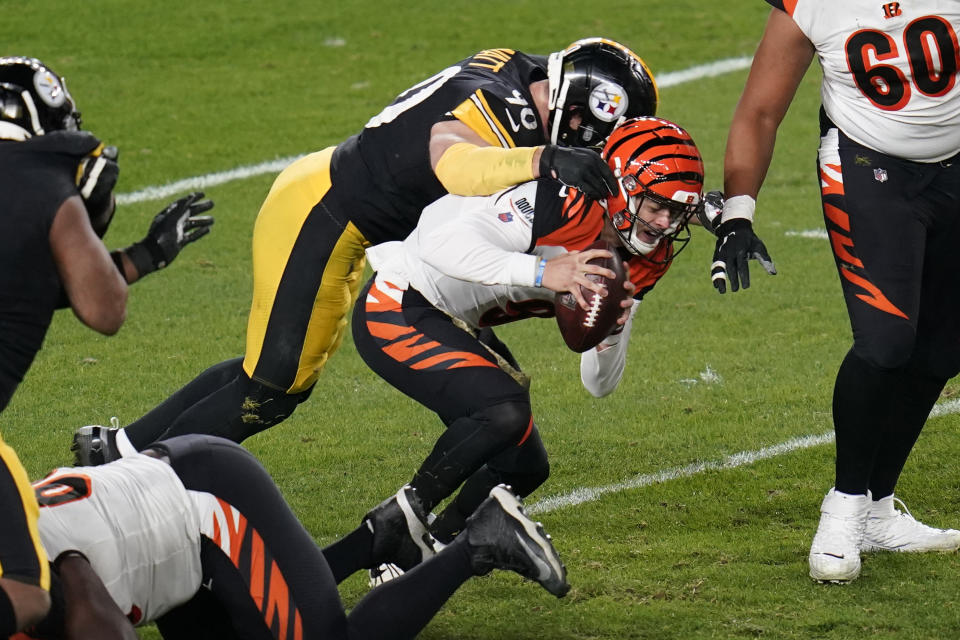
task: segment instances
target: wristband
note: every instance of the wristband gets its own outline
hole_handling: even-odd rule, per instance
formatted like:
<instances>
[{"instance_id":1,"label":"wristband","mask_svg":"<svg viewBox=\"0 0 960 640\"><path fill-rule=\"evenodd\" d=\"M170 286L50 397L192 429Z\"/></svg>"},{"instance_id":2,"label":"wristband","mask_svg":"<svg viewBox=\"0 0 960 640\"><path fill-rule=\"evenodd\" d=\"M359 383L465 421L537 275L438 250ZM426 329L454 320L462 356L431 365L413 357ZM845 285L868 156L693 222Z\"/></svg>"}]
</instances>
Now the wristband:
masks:
<instances>
[{"instance_id":1,"label":"wristband","mask_svg":"<svg viewBox=\"0 0 960 640\"><path fill-rule=\"evenodd\" d=\"M539 288L543 286L542 282L545 270L547 264L547 260L541 257L536 267L535 275L534 286Z\"/></svg>"},{"instance_id":2,"label":"wristband","mask_svg":"<svg viewBox=\"0 0 960 640\"><path fill-rule=\"evenodd\" d=\"M721 224L733 219L745 219L752 223L753 221L756 204L755 199L748 195L738 195L725 200L721 220Z\"/></svg>"}]
</instances>

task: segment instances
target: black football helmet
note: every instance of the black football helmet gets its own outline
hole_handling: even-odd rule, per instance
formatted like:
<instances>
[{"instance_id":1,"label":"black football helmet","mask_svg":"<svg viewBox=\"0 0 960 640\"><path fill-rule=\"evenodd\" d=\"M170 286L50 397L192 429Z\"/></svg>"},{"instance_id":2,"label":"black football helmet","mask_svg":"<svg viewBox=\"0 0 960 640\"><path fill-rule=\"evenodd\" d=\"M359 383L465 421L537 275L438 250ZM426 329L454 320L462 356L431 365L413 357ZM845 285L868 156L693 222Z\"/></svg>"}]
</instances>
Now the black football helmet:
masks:
<instances>
[{"instance_id":1,"label":"black football helmet","mask_svg":"<svg viewBox=\"0 0 960 640\"><path fill-rule=\"evenodd\" d=\"M579 147L600 147L619 122L631 117L655 115L659 99L657 86L652 74L642 59L626 47L614 41L602 38L589 38L576 41L562 51L551 54L548 59L549 106L548 129L551 143ZM575 116L579 117L579 125L575 128L570 125Z\"/></svg>"},{"instance_id":2,"label":"black football helmet","mask_svg":"<svg viewBox=\"0 0 960 640\"><path fill-rule=\"evenodd\" d=\"M80 126L80 115L63 79L38 59L18 56L14 57L0 57L0 139L24 140L31 137L59 130L76 131Z\"/></svg>"}]
</instances>

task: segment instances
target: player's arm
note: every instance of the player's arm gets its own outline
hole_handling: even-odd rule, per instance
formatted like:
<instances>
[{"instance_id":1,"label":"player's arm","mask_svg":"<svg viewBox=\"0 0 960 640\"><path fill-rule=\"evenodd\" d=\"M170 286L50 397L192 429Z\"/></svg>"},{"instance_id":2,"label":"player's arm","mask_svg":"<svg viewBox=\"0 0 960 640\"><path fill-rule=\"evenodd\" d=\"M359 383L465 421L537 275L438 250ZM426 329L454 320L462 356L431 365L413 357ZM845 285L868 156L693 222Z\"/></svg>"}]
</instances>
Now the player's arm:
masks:
<instances>
[{"instance_id":1,"label":"player's arm","mask_svg":"<svg viewBox=\"0 0 960 640\"><path fill-rule=\"evenodd\" d=\"M57 565L65 603L65 639L70 640L134 640L138 637L132 625L110 596L106 588L85 557L78 553L69 553L58 558Z\"/></svg>"},{"instance_id":2,"label":"player's arm","mask_svg":"<svg viewBox=\"0 0 960 640\"><path fill-rule=\"evenodd\" d=\"M772 9L765 32L754 58L745 88L735 111L728 136L724 165L724 191L726 199L722 217L716 230L717 240L711 266L711 279L718 293L725 293L728 281L733 292L750 287L749 259L757 259L769 275L777 272L764 244L754 232L753 223L756 197L770 164L778 128L814 55L814 47L788 14L778 9Z\"/></svg>"},{"instance_id":3,"label":"player's arm","mask_svg":"<svg viewBox=\"0 0 960 640\"><path fill-rule=\"evenodd\" d=\"M80 196L76 195L64 201L54 218L49 234L51 250L60 278L73 311L79 320L89 327L107 336L117 332L125 320L127 293L127 283L104 245L91 226L90 219Z\"/></svg>"},{"instance_id":4,"label":"player's arm","mask_svg":"<svg viewBox=\"0 0 960 640\"><path fill-rule=\"evenodd\" d=\"M459 119L438 121L431 129L429 149L432 168L443 186L450 193L463 196L488 195L509 187L538 177L538 164L544 147L518 147L508 148L491 143Z\"/></svg>"},{"instance_id":5,"label":"player's arm","mask_svg":"<svg viewBox=\"0 0 960 640\"><path fill-rule=\"evenodd\" d=\"M779 9L772 9L761 41L756 52L746 84L733 116L727 142L724 164L724 192L729 207L731 198L743 195L756 199L771 161L778 127L785 116L800 83L813 58L815 48L789 15ZM729 219L729 211L724 211L724 221Z\"/></svg>"},{"instance_id":6,"label":"player's arm","mask_svg":"<svg viewBox=\"0 0 960 640\"><path fill-rule=\"evenodd\" d=\"M443 198L426 208L416 232L419 259L444 274L462 280L490 285L534 286L538 258L526 252L532 244L532 229L530 224L519 215L506 222L501 221L487 199L475 198L466 201L466 206L475 205L474 209L461 215L446 217L449 198Z\"/></svg>"},{"instance_id":7,"label":"player's arm","mask_svg":"<svg viewBox=\"0 0 960 640\"><path fill-rule=\"evenodd\" d=\"M429 147L431 165L438 179L449 193L462 196L489 195L508 187L540 177L552 177L597 199L613 193L616 188L616 180L606 163L593 150L562 147L554 145L516 146L509 127L500 122L504 114L512 120L524 121L523 113L509 115L509 107L497 97L480 89L451 112L454 118L436 123L432 126ZM528 104L525 109L534 108Z\"/></svg>"},{"instance_id":8,"label":"player's arm","mask_svg":"<svg viewBox=\"0 0 960 640\"><path fill-rule=\"evenodd\" d=\"M598 398L606 396L613 392L619 384L624 373L633 318L641 302L629 295L623 302L624 314L618 321L617 327L612 334L598 344L581 355L580 371L582 385L593 396ZM636 287L628 279L625 285L632 294Z\"/></svg>"}]
</instances>

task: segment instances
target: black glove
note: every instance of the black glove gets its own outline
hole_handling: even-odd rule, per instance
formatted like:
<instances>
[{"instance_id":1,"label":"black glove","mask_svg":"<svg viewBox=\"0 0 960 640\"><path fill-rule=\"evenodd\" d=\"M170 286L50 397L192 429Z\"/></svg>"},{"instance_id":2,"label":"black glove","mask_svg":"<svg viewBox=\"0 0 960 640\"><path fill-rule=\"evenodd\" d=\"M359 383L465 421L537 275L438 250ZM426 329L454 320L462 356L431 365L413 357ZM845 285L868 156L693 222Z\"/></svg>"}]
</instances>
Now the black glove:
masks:
<instances>
[{"instance_id":1,"label":"black glove","mask_svg":"<svg viewBox=\"0 0 960 640\"><path fill-rule=\"evenodd\" d=\"M554 145L546 145L542 152L539 163L539 176L544 177L551 177L579 190L589 197L595 200L603 199L615 193L617 188L616 179L609 167L597 152L584 148L562 147Z\"/></svg>"},{"instance_id":2,"label":"black glove","mask_svg":"<svg viewBox=\"0 0 960 640\"><path fill-rule=\"evenodd\" d=\"M140 277L169 265L179 253L183 247L207 234L214 221L211 216L197 215L212 209L215 204L209 200L200 201L205 195L201 192L194 192L170 204L154 218L145 238L124 250L136 268Z\"/></svg>"},{"instance_id":3,"label":"black glove","mask_svg":"<svg viewBox=\"0 0 960 640\"><path fill-rule=\"evenodd\" d=\"M776 270L764 244L754 233L751 221L744 218L734 218L720 224L716 231L717 239L711 267L711 275L714 287L722 294L726 292L726 280L730 279L731 291L737 292L741 283L744 289L750 287L748 259L757 259L769 275L776 275Z\"/></svg>"},{"instance_id":4,"label":"black glove","mask_svg":"<svg viewBox=\"0 0 960 640\"><path fill-rule=\"evenodd\" d=\"M89 215L92 227L100 239L105 235L115 211L113 191L119 176L119 168L117 163L118 151L116 147L106 146L99 155L86 157L80 164L80 175L77 186Z\"/></svg>"}]
</instances>

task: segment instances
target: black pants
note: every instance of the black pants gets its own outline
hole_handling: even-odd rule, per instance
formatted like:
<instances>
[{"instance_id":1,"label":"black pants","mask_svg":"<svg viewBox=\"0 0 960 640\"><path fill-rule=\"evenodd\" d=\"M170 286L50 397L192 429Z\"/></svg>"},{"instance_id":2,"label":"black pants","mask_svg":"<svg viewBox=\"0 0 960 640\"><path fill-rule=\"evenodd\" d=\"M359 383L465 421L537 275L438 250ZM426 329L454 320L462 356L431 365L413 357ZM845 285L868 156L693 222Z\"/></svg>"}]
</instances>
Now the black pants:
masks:
<instances>
[{"instance_id":1,"label":"black pants","mask_svg":"<svg viewBox=\"0 0 960 640\"><path fill-rule=\"evenodd\" d=\"M271 478L257 460L243 448L226 440L205 436L185 436L164 441L154 446L166 452L174 469L187 489L211 494L217 498L227 515L217 538L204 538L201 550L203 573L202 587L192 601L162 617L156 624L165 638L236 638L249 639L348 638L347 621L334 579L321 551L290 509Z\"/></svg>"},{"instance_id":2,"label":"black pants","mask_svg":"<svg viewBox=\"0 0 960 640\"><path fill-rule=\"evenodd\" d=\"M869 488L877 499L890 494L931 409L947 380L960 372L960 161L924 164L890 157L857 144L825 120L819 158L819 167L824 215L853 332L853 344L838 373L834 396L834 419L837 441L837 489L849 493L864 493Z\"/></svg>"},{"instance_id":3,"label":"black pants","mask_svg":"<svg viewBox=\"0 0 960 640\"><path fill-rule=\"evenodd\" d=\"M415 289L400 291L375 276L361 293L352 322L354 342L363 360L379 375L399 390L437 413L447 428L417 473L412 483L430 509L466 482L456 501L460 524L500 481L510 484L522 495L528 494L545 480L549 472L546 452L533 421L528 390L499 366L497 359L478 337L454 325L450 317L434 307Z\"/></svg>"}]
</instances>

